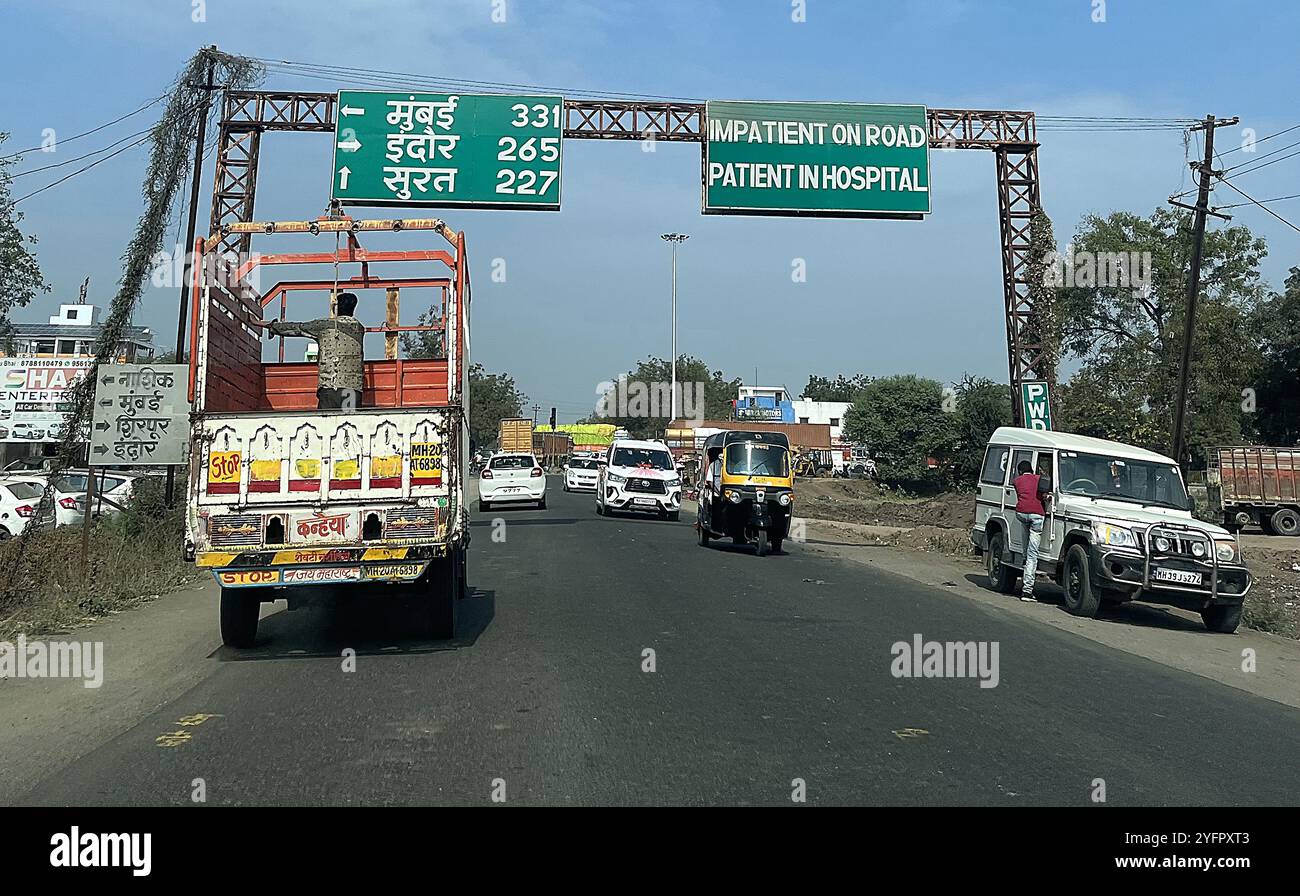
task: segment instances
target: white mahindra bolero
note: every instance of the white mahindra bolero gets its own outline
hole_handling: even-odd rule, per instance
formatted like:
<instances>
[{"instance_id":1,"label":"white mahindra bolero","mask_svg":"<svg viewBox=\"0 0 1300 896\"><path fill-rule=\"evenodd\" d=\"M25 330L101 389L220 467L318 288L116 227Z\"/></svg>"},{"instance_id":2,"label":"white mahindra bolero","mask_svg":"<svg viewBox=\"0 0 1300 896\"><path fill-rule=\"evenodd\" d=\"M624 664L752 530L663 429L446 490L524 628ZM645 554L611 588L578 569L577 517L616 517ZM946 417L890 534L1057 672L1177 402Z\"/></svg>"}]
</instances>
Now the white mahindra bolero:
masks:
<instances>
[{"instance_id":1,"label":"white mahindra bolero","mask_svg":"<svg viewBox=\"0 0 1300 896\"><path fill-rule=\"evenodd\" d=\"M1208 630L1231 633L1239 626L1244 599L1253 581L1241 558L1240 544L1225 528L1195 519L1180 469L1171 458L1117 442L1050 431L1003 427L992 435L981 470L975 520L970 536L977 553L984 555L991 588L1013 594L1025 561L1026 527L1016 519L1014 479L1021 462L1028 461L1035 472L1050 479L1051 502L1047 506L1040 547L1039 572L1050 576L1064 589L1066 609L1079 616L1097 617L1103 604L1135 600L1173 605L1199 612Z\"/></svg>"}]
</instances>

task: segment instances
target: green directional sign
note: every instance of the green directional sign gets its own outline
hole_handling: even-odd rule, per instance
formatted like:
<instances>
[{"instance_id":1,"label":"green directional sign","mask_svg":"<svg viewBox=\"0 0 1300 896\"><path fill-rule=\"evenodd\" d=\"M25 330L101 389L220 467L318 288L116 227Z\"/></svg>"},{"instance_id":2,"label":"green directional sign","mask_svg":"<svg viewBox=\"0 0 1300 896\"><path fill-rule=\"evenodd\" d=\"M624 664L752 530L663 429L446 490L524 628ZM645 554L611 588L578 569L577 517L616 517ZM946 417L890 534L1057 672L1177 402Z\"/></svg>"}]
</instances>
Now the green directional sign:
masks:
<instances>
[{"instance_id":1,"label":"green directional sign","mask_svg":"<svg viewBox=\"0 0 1300 896\"><path fill-rule=\"evenodd\" d=\"M924 106L829 103L792 103L709 101L706 108L703 208L704 214L768 214L918 219L931 211L927 111Z\"/></svg>"},{"instance_id":2,"label":"green directional sign","mask_svg":"<svg viewBox=\"0 0 1300 896\"><path fill-rule=\"evenodd\" d=\"M1047 430L1052 430L1052 421L1049 383L1043 382L1022 382L1021 387L1021 403L1023 426L1030 429Z\"/></svg>"},{"instance_id":3,"label":"green directional sign","mask_svg":"<svg viewBox=\"0 0 1300 896\"><path fill-rule=\"evenodd\" d=\"M559 210L564 114L562 97L351 91L338 92L331 197L346 204L437 207L493 207Z\"/></svg>"}]
</instances>

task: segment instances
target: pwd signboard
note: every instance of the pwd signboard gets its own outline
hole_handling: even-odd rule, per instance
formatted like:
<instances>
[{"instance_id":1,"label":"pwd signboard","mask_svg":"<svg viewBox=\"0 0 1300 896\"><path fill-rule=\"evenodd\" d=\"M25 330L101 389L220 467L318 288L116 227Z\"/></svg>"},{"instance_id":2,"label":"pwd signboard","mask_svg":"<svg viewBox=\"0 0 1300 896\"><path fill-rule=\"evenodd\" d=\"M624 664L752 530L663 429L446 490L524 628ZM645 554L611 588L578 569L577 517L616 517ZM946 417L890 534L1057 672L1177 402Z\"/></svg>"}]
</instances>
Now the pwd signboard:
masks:
<instances>
[{"instance_id":1,"label":"pwd signboard","mask_svg":"<svg viewBox=\"0 0 1300 896\"><path fill-rule=\"evenodd\" d=\"M1021 387L1021 404L1023 424L1025 428L1040 430L1052 430L1052 423L1049 385L1045 382L1022 382Z\"/></svg>"},{"instance_id":2,"label":"pwd signboard","mask_svg":"<svg viewBox=\"0 0 1300 896\"><path fill-rule=\"evenodd\" d=\"M400 92L339 91L331 196L345 204L386 206L477 207L559 210L564 113L561 96L444 94Z\"/></svg>"},{"instance_id":3,"label":"pwd signboard","mask_svg":"<svg viewBox=\"0 0 1300 896\"><path fill-rule=\"evenodd\" d=\"M789 103L710 101L706 106L704 160L703 213L708 214L762 214L917 219L930 212L929 146L926 107L917 105L878 105L835 103Z\"/></svg>"},{"instance_id":4,"label":"pwd signboard","mask_svg":"<svg viewBox=\"0 0 1300 896\"><path fill-rule=\"evenodd\" d=\"M184 365L101 364L97 376L89 462L93 465L179 465L187 463L190 406L187 395L188 366Z\"/></svg>"}]
</instances>

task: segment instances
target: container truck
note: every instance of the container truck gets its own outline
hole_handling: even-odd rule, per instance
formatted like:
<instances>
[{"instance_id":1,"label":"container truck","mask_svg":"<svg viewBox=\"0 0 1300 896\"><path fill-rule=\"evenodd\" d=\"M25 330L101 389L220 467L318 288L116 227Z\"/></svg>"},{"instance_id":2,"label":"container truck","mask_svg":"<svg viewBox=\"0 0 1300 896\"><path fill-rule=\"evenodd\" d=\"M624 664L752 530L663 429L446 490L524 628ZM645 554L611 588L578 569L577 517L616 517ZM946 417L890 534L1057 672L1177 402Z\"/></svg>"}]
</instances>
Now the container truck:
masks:
<instances>
[{"instance_id":1,"label":"container truck","mask_svg":"<svg viewBox=\"0 0 1300 896\"><path fill-rule=\"evenodd\" d=\"M469 278L464 236L437 220L357 221L345 218L233 225L225 234L197 240L190 337L191 459L185 548L198 567L210 570L220 587L220 630L225 644L244 648L255 642L261 603L285 598L292 609L308 599L347 590L372 599L399 596L414 604L421 634L440 639L454 637L458 600L466 595L468 523L464 492L468 444ZM364 386L359 409L319 410L316 363L286 361L282 336L277 360L263 362L263 317L277 304L282 321L293 304L296 319L321 317L339 291L355 291L361 301L356 313L371 333L384 334L386 358L364 360ZM243 231L263 241L289 234L327 234L333 251L239 256L235 264L217 255L221 236ZM451 247L401 252L362 250L358 237L397 231L432 231ZM403 287L441 291L441 319L403 327L397 319ZM331 279L282 280L262 294L251 286L250 276L259 265L266 271L293 265L327 266ZM445 344L428 359L400 358L396 339L403 331L436 331ZM405 277L412 261L434 267L433 276ZM380 276L385 262L403 262L403 276Z\"/></svg>"},{"instance_id":2,"label":"container truck","mask_svg":"<svg viewBox=\"0 0 1300 896\"><path fill-rule=\"evenodd\" d=\"M499 451L506 453L532 453L534 449L533 428L533 421L528 418L518 417L516 418L505 418L500 421L499 428Z\"/></svg>"}]
</instances>

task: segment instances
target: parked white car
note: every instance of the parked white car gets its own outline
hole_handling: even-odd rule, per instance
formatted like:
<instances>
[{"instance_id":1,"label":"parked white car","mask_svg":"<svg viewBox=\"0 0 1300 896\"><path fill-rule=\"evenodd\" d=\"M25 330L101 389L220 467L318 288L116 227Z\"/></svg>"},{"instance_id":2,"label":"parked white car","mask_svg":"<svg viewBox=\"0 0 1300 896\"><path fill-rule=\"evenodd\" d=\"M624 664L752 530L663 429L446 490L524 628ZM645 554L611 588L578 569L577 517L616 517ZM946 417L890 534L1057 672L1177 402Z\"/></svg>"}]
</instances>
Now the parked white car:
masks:
<instances>
[{"instance_id":1,"label":"parked white car","mask_svg":"<svg viewBox=\"0 0 1300 896\"><path fill-rule=\"evenodd\" d=\"M10 438L17 440L28 440L39 441L45 439L47 434L46 428L40 425L27 422L20 422L14 424L10 429Z\"/></svg>"},{"instance_id":2,"label":"parked white car","mask_svg":"<svg viewBox=\"0 0 1300 896\"><path fill-rule=\"evenodd\" d=\"M616 439L611 444L601 464L595 504L597 514L602 515L615 510L650 512L675 521L679 519L681 500L681 479L668 447L664 442Z\"/></svg>"},{"instance_id":3,"label":"parked white car","mask_svg":"<svg viewBox=\"0 0 1300 896\"><path fill-rule=\"evenodd\" d=\"M0 542L20 534L37 511L44 489L44 484L33 477L13 477L0 480Z\"/></svg>"},{"instance_id":4,"label":"parked white car","mask_svg":"<svg viewBox=\"0 0 1300 896\"><path fill-rule=\"evenodd\" d=\"M68 470L52 476L54 492L52 499L52 509L56 526L80 525L84 522L88 472L84 470ZM95 472L92 514L97 518L117 515L133 493L138 476L119 472Z\"/></svg>"},{"instance_id":5,"label":"parked white car","mask_svg":"<svg viewBox=\"0 0 1300 896\"><path fill-rule=\"evenodd\" d=\"M1035 473L1050 478L1038 569L1064 588L1066 609L1078 616L1096 617L1102 606L1134 600L1173 605L1198 612L1209 630L1231 634L1239 626L1244 598L1253 582L1242 560L1240 544L1225 528L1193 518L1193 506L1177 463L1169 457L1122 443L1050 431L1003 427L992 435L981 471L972 541L978 553L984 553L991 588L1012 594L1025 564L1026 527L1016 519L1014 478L1021 462L1028 462Z\"/></svg>"},{"instance_id":6,"label":"parked white car","mask_svg":"<svg viewBox=\"0 0 1300 896\"><path fill-rule=\"evenodd\" d=\"M485 512L493 503L524 502L536 502L540 509L546 509L546 477L534 454L500 453L491 457L486 467L482 470L478 481L479 509Z\"/></svg>"},{"instance_id":7,"label":"parked white car","mask_svg":"<svg viewBox=\"0 0 1300 896\"><path fill-rule=\"evenodd\" d=\"M599 462L594 458L584 456L580 457L574 456L564 467L564 491L596 491L599 479Z\"/></svg>"}]
</instances>

